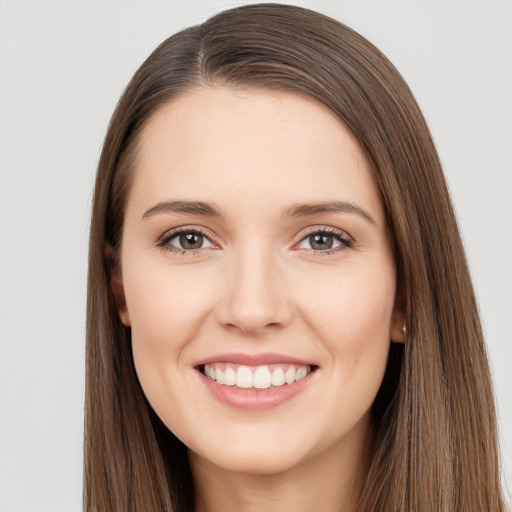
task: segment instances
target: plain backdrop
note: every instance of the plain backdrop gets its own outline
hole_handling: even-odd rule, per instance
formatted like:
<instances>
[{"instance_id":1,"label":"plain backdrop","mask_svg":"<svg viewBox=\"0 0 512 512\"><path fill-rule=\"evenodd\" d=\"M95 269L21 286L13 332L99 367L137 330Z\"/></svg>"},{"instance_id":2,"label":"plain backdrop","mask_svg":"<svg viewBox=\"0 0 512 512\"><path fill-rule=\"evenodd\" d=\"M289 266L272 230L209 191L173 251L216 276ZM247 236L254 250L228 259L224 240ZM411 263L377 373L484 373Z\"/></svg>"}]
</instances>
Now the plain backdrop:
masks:
<instances>
[{"instance_id":1,"label":"plain backdrop","mask_svg":"<svg viewBox=\"0 0 512 512\"><path fill-rule=\"evenodd\" d=\"M85 303L88 226L92 184L102 142L112 110L130 77L157 44L177 30L199 22L222 9L245 3L220 0L156 1L0 1L0 512L81 511ZM512 152L512 0L454 1L368 0L296 0L296 4L312 8L336 18L362 33L388 55L410 84L428 120L445 167L477 291L491 359L499 411L505 480L512 477Z\"/></svg>"}]
</instances>

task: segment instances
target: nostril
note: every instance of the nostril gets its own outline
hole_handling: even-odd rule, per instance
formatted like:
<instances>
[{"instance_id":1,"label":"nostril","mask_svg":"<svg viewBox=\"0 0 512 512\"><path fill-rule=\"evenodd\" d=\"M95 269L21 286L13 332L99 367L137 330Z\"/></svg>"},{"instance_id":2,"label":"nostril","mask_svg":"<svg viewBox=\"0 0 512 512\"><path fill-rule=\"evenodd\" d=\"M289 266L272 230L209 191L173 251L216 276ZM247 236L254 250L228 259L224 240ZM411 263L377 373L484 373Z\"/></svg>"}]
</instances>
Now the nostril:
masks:
<instances>
[{"instance_id":1,"label":"nostril","mask_svg":"<svg viewBox=\"0 0 512 512\"><path fill-rule=\"evenodd\" d=\"M239 331L243 333L248 334L256 332L261 330L274 329L278 328L282 325L278 322L271 322L267 323L255 321L254 319L249 320L247 319L243 319L236 323L229 322L223 325L223 327L231 331Z\"/></svg>"}]
</instances>

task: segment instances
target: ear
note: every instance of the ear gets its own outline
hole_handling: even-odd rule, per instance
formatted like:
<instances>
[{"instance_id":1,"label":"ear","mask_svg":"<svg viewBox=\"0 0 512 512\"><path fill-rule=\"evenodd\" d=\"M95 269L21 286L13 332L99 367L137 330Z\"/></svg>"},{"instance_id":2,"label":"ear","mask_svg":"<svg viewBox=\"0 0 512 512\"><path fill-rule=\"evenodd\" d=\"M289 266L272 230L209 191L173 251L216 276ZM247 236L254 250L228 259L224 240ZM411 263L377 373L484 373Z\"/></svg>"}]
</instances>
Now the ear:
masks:
<instances>
[{"instance_id":1,"label":"ear","mask_svg":"<svg viewBox=\"0 0 512 512\"><path fill-rule=\"evenodd\" d=\"M392 314L391 320L390 331L390 338L392 342L399 343L405 343L405 337L406 331L404 330L405 324L404 316L403 312L396 307Z\"/></svg>"},{"instance_id":2,"label":"ear","mask_svg":"<svg viewBox=\"0 0 512 512\"><path fill-rule=\"evenodd\" d=\"M121 322L128 328L131 324L129 314L126 302L119 260L112 246L107 243L104 250L104 254L110 276L110 287Z\"/></svg>"}]
</instances>

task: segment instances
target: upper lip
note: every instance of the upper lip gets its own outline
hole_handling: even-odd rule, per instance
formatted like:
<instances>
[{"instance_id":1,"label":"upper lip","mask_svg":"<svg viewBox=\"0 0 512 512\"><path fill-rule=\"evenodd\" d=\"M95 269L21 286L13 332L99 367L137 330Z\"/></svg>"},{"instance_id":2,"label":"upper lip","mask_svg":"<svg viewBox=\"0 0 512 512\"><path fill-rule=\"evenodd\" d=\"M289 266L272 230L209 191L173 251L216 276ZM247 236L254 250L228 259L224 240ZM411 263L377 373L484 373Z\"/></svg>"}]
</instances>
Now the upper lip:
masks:
<instances>
[{"instance_id":1,"label":"upper lip","mask_svg":"<svg viewBox=\"0 0 512 512\"><path fill-rule=\"evenodd\" d=\"M226 353L216 355L200 360L193 364L194 368L202 365L222 362L250 366L260 366L268 364L292 364L300 366L315 366L313 362L287 355L275 353L247 354L243 353Z\"/></svg>"}]
</instances>

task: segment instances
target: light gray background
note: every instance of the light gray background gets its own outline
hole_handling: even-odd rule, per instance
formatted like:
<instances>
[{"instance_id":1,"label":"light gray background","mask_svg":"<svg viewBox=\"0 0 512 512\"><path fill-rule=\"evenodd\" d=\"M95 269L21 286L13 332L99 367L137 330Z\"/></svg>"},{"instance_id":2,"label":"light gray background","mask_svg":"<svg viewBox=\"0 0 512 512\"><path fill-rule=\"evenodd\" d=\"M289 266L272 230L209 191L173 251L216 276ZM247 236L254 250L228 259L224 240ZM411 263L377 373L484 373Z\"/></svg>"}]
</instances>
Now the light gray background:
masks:
<instances>
[{"instance_id":1,"label":"light gray background","mask_svg":"<svg viewBox=\"0 0 512 512\"><path fill-rule=\"evenodd\" d=\"M0 512L81 510L81 476L84 373L84 323L89 209L94 173L109 117L128 79L155 46L174 31L199 22L222 8L243 4L220 0L179 1L0 1ZM506 481L512 477L512 210L512 0L415 1L405 0L299 1L295 4L317 9L352 26L381 48L401 71L415 93L431 127L443 161L460 222L479 299L493 370L498 401Z\"/></svg>"}]
</instances>

